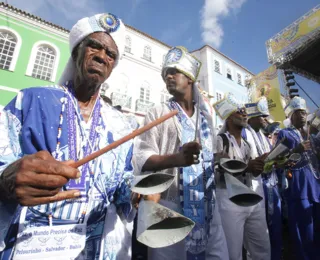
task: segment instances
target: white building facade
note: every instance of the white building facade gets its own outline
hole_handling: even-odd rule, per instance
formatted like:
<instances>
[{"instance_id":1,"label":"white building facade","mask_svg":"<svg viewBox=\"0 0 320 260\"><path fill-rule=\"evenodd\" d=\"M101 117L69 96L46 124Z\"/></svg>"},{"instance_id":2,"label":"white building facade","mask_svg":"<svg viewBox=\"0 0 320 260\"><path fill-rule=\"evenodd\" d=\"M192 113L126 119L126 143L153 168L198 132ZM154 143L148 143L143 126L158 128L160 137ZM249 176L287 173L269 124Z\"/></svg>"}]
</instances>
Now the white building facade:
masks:
<instances>
[{"instance_id":1,"label":"white building facade","mask_svg":"<svg viewBox=\"0 0 320 260\"><path fill-rule=\"evenodd\" d=\"M27 87L49 85L58 81L69 56L68 36L69 31L26 12L4 3L0 3L0 104L5 105L21 89ZM149 108L166 101L170 98L161 75L162 66L165 56L171 47L155 38L126 24L125 51L121 61L103 87L106 96L110 98L114 106L120 105L124 113L135 115L140 123ZM244 83L246 75L253 75L248 70L208 45L192 52L203 64L199 75L200 87L214 97L209 102L213 103L222 98L226 92L232 92L243 101L247 101L247 90ZM13 93L7 97L2 103L3 93L9 90ZM220 126L221 122L214 114L216 126ZM48 57L49 61L39 61L42 56ZM49 65L41 65L43 63Z\"/></svg>"},{"instance_id":2,"label":"white building facade","mask_svg":"<svg viewBox=\"0 0 320 260\"><path fill-rule=\"evenodd\" d=\"M135 113L140 123L149 108L161 102L164 102L170 98L161 75L162 66L164 58L170 48L171 47L127 25L125 52L121 60L121 61L107 81L107 87L106 94L112 101L113 105L121 105L123 112Z\"/></svg>"},{"instance_id":3,"label":"white building facade","mask_svg":"<svg viewBox=\"0 0 320 260\"><path fill-rule=\"evenodd\" d=\"M108 88L105 94L110 97L114 105L121 105L123 112L135 114L140 123L149 108L171 98L162 79L161 74L163 61L166 54L170 48L170 46L132 27L127 25L127 29L125 53L121 61L107 82ZM245 78L253 75L250 71L210 46L206 45L201 48L191 53L202 62L202 67L199 76L200 87L214 97L210 100L211 104L223 98L225 93L231 92L243 102L247 102L248 97L247 88L245 85ZM223 123L213 110L214 121L217 128Z\"/></svg>"},{"instance_id":4,"label":"white building facade","mask_svg":"<svg viewBox=\"0 0 320 260\"><path fill-rule=\"evenodd\" d=\"M254 76L252 73L242 66L215 49L210 46L206 45L201 48L192 52L193 55L199 59L202 63L202 67L199 75L200 87L213 96L210 103L214 103L222 99L226 93L230 92L233 93L238 100L244 103L248 102L248 93L247 88L245 82L246 78ZM214 123L217 128L221 127L223 123L219 117L213 110Z\"/></svg>"}]
</instances>

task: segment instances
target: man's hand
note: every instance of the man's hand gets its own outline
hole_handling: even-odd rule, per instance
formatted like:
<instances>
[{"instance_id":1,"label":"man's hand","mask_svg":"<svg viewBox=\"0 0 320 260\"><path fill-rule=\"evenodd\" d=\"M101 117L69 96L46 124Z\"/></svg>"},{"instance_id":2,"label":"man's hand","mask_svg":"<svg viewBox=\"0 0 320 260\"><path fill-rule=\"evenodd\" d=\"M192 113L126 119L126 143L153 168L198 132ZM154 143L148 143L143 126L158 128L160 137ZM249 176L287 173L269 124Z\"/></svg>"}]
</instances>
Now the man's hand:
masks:
<instances>
[{"instance_id":1,"label":"man's hand","mask_svg":"<svg viewBox=\"0 0 320 260\"><path fill-rule=\"evenodd\" d=\"M296 150L295 151L299 153L306 152L304 151L310 150L312 149L310 140L306 140L308 141L305 141L299 144Z\"/></svg>"},{"instance_id":2,"label":"man's hand","mask_svg":"<svg viewBox=\"0 0 320 260\"><path fill-rule=\"evenodd\" d=\"M154 201L153 202L157 203L159 202L161 198L161 194L160 193L149 195L143 195L136 193L133 192L131 195L131 204L137 209L138 209L139 203L143 197L144 200Z\"/></svg>"},{"instance_id":3,"label":"man's hand","mask_svg":"<svg viewBox=\"0 0 320 260\"><path fill-rule=\"evenodd\" d=\"M267 153L262 155L261 156L256 158L257 159L251 160L250 160L248 164L247 171L251 173L256 177L262 173L264 168L264 161L268 155Z\"/></svg>"},{"instance_id":4,"label":"man's hand","mask_svg":"<svg viewBox=\"0 0 320 260\"><path fill-rule=\"evenodd\" d=\"M61 162L55 160L48 151L41 151L31 155L25 156L7 167L2 174L0 178L0 195L1 201L8 200L14 200L23 206L32 206L50 203L63 200L75 198L81 196L78 190L61 191L61 188L71 179L76 179L80 177L80 173L78 169L71 167L73 161Z\"/></svg>"},{"instance_id":5,"label":"man's hand","mask_svg":"<svg viewBox=\"0 0 320 260\"><path fill-rule=\"evenodd\" d=\"M199 162L199 158L200 150L202 149L201 145L197 142L190 142L183 145L180 151L176 156L177 156L177 163L179 166L180 167L184 167L189 166L193 164L198 164Z\"/></svg>"}]
</instances>

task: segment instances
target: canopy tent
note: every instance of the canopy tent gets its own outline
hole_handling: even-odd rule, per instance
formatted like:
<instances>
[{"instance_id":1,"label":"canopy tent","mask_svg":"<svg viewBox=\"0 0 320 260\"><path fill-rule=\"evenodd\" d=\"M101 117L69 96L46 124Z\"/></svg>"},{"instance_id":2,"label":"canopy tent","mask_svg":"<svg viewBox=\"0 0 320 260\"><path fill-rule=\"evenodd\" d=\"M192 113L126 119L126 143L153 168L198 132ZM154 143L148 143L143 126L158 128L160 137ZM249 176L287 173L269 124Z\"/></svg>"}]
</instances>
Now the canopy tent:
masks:
<instances>
[{"instance_id":1,"label":"canopy tent","mask_svg":"<svg viewBox=\"0 0 320 260\"><path fill-rule=\"evenodd\" d=\"M267 47L268 61L279 69L290 69L296 73L320 83L320 5L318 5L302 17L277 34L266 42Z\"/></svg>"}]
</instances>

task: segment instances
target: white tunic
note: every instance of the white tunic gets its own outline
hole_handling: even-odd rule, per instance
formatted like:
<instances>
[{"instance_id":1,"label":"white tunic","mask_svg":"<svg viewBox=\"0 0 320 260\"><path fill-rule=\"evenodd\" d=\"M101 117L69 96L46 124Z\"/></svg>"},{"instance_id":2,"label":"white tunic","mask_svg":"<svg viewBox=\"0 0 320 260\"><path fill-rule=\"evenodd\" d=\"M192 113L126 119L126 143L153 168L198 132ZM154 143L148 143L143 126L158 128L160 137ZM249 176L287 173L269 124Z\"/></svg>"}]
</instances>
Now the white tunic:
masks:
<instances>
[{"instance_id":1,"label":"white tunic","mask_svg":"<svg viewBox=\"0 0 320 260\"><path fill-rule=\"evenodd\" d=\"M142 173L141 169L149 157L153 155L165 155L178 153L181 145L181 126L177 118L174 117L155 127L141 135L135 140L133 156L134 174L138 175ZM213 219L210 227L211 231L206 252L206 259L210 260L217 259L229 259L225 240L225 236L221 225L221 221L218 207L217 204L213 213ZM174 184L165 192L162 194L160 203L165 206L181 213L182 211L180 204L179 183L178 168L174 168L163 170L162 172L175 175L176 176ZM182 254L185 250L184 240L172 246L156 249L149 248L148 257L153 260L163 259L178 260L182 260L186 259L186 254ZM164 104L153 108L151 108L145 118L145 124L150 122L170 112L168 106ZM210 125L212 125L212 121L211 117L206 117Z\"/></svg>"},{"instance_id":2,"label":"white tunic","mask_svg":"<svg viewBox=\"0 0 320 260\"><path fill-rule=\"evenodd\" d=\"M270 244L265 214L264 200L254 206L246 207L242 207L235 204L229 200L227 191L217 179L217 202L219 207L222 223L227 241L230 260L242 260L242 251L243 243L253 259L266 260L270 260L271 255L270 250ZM256 156L254 148L242 139L240 147L238 145L234 137L228 137L229 143L233 143L234 147L229 144L229 157L240 160L248 163L250 158L255 158ZM249 172L247 180L252 182L252 189L264 198L261 177L254 178ZM223 139L218 135L217 142L217 153L221 153L223 150Z\"/></svg>"}]
</instances>

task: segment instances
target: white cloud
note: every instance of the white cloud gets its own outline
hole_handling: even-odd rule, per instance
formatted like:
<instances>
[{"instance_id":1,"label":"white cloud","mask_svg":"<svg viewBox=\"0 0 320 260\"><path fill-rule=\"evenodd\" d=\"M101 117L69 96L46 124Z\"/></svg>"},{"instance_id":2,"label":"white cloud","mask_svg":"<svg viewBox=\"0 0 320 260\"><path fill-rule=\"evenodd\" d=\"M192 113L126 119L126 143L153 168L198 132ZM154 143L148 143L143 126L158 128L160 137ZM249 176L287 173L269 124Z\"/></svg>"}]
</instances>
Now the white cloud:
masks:
<instances>
[{"instance_id":1,"label":"white cloud","mask_svg":"<svg viewBox=\"0 0 320 260\"><path fill-rule=\"evenodd\" d=\"M205 43L210 44L217 48L221 46L224 34L224 32L221 23L221 19L228 16L232 12L236 13L240 11L241 7L247 0L205 0L204 6L202 7L201 14L202 39Z\"/></svg>"}]
</instances>

